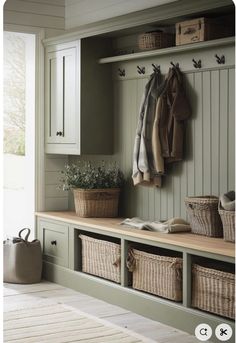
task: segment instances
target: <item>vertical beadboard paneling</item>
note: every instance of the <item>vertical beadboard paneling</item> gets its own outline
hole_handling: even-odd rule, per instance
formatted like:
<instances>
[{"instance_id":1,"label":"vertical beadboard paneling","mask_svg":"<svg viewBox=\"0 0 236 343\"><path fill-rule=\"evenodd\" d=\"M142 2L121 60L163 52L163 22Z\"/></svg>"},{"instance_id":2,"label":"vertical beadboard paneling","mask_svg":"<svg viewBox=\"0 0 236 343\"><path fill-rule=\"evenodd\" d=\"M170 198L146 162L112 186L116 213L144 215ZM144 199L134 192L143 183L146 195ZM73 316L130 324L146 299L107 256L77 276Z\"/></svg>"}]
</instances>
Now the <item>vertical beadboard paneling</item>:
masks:
<instances>
[{"instance_id":1,"label":"vertical beadboard paneling","mask_svg":"<svg viewBox=\"0 0 236 343\"><path fill-rule=\"evenodd\" d=\"M228 153L228 168L227 166L228 174L228 189L232 191L235 187L235 174L234 170L235 164L235 114L235 72L233 68L229 69L228 96L228 149L227 147Z\"/></svg>"},{"instance_id":2,"label":"vertical beadboard paneling","mask_svg":"<svg viewBox=\"0 0 236 343\"><path fill-rule=\"evenodd\" d=\"M234 188L234 146L234 121L234 68L225 68L185 73L186 92L192 108L192 115L187 124L185 152L185 160L168 165L167 174L163 179L163 184L162 188L140 186L134 187L131 178L133 147L141 100L145 85L149 77L121 80L115 81L114 89L115 101L115 155L106 158L117 160L129 179L122 198L122 215L128 217L137 216L145 220L164 220L174 216L186 218L186 213L184 200L185 196L218 194Z\"/></svg>"},{"instance_id":3,"label":"vertical beadboard paneling","mask_svg":"<svg viewBox=\"0 0 236 343\"><path fill-rule=\"evenodd\" d=\"M191 73L186 75L185 81L186 87L185 86L187 96L191 105L192 111L191 117L187 123L186 136L186 141L187 143L185 147L185 152L187 168L186 173L186 193L189 197L195 194L195 120L197 113L196 114L197 102L197 96L194 88L195 84L195 73Z\"/></svg>"},{"instance_id":4,"label":"vertical beadboard paneling","mask_svg":"<svg viewBox=\"0 0 236 343\"><path fill-rule=\"evenodd\" d=\"M194 120L195 120L194 131L194 139L195 143L194 143L195 175L195 181L194 179L195 187L195 194L202 195L203 193L203 143L204 145L203 138L203 83L202 72L200 72L195 74L195 91L197 95L197 102L195 103L196 109L195 107L196 114Z\"/></svg>"},{"instance_id":5,"label":"vertical beadboard paneling","mask_svg":"<svg viewBox=\"0 0 236 343\"><path fill-rule=\"evenodd\" d=\"M184 163L183 166L182 173L180 179L181 179L180 186L180 217L185 218L186 214L186 209L184 201L185 198L188 194L188 184L187 179L188 181L187 167L187 163Z\"/></svg>"},{"instance_id":6,"label":"vertical beadboard paneling","mask_svg":"<svg viewBox=\"0 0 236 343\"><path fill-rule=\"evenodd\" d=\"M210 80L211 82L210 75L210 71L207 71L202 74L202 91L203 97L202 101L203 105L203 114L202 112L203 120L203 157L202 155L203 161L203 194L211 194L211 99L210 95L211 87Z\"/></svg>"},{"instance_id":7,"label":"vertical beadboard paneling","mask_svg":"<svg viewBox=\"0 0 236 343\"><path fill-rule=\"evenodd\" d=\"M130 118L129 125L129 130L128 134L129 138L128 140L128 144L130 144L130 157L129 155L130 166L129 187L130 197L129 202L130 200L130 212L128 212L128 215L132 216L132 217L136 215L137 203L137 198L135 190L133 186L133 183L131 175L132 175L133 157L134 141L135 139L137 122L138 118L136 109L137 99L137 80L132 80L132 94L130 106L130 112L129 114Z\"/></svg>"},{"instance_id":8,"label":"vertical beadboard paneling","mask_svg":"<svg viewBox=\"0 0 236 343\"><path fill-rule=\"evenodd\" d=\"M219 154L220 158L219 163L219 189L220 193L226 192L228 187L228 175L227 171L228 159L228 152L227 148L228 134L227 130L228 128L228 70L220 70L220 124L219 122L220 127L219 148Z\"/></svg>"},{"instance_id":9,"label":"vertical beadboard paneling","mask_svg":"<svg viewBox=\"0 0 236 343\"><path fill-rule=\"evenodd\" d=\"M174 206L173 216L178 217L181 211L181 188L180 179L182 172L182 166L183 166L181 162L179 164L179 162L174 165L173 166L173 189L174 199L173 208ZM168 218L169 216L169 212L168 215L165 217Z\"/></svg>"},{"instance_id":10,"label":"vertical beadboard paneling","mask_svg":"<svg viewBox=\"0 0 236 343\"><path fill-rule=\"evenodd\" d=\"M219 194L219 149L220 141L219 143L220 121L220 106L219 108L220 100L220 74L219 70L211 71L211 99L212 115L211 126L212 130L211 131L211 144L212 148L211 157L211 165L212 175L211 180L212 194L215 195Z\"/></svg>"},{"instance_id":11,"label":"vertical beadboard paneling","mask_svg":"<svg viewBox=\"0 0 236 343\"><path fill-rule=\"evenodd\" d=\"M179 163L175 163L169 166L161 188L139 186L135 187L131 185L129 191L132 195L128 199L132 201L132 206L126 206L131 210L124 213L128 216L138 216L144 219L154 220L163 220L175 216L186 218L184 199L187 195L205 195L214 194L218 195L226 190L234 188L234 70L226 68L185 73L186 92L192 107L192 115L187 124L186 137L185 160ZM119 152L126 170L129 165L130 158L126 155L132 154L134 134L137 126L138 113L142 96L147 78L129 80L117 82L124 91L120 91L121 96L120 100L126 98L120 113L122 124L119 128L124 128L124 132L117 132L122 142L122 151ZM129 139L131 131L133 139ZM131 144L132 149L128 146ZM131 116L131 119L126 116Z\"/></svg>"},{"instance_id":12,"label":"vertical beadboard paneling","mask_svg":"<svg viewBox=\"0 0 236 343\"><path fill-rule=\"evenodd\" d=\"M174 215L174 202L175 204L174 197L175 192L174 194L175 181L173 176L171 174L167 179L169 180L166 183L165 190L167 194L167 211L168 217L173 217Z\"/></svg>"}]
</instances>

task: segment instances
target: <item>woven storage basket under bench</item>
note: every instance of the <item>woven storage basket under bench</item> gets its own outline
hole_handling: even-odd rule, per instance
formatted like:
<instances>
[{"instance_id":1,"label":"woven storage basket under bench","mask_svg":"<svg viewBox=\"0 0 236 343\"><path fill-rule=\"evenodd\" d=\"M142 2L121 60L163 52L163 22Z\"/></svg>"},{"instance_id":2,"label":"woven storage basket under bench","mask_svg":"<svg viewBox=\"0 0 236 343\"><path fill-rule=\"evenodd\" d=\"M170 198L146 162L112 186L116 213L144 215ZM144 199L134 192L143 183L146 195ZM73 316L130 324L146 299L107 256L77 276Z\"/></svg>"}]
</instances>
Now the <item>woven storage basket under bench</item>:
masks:
<instances>
[{"instance_id":1,"label":"woven storage basket under bench","mask_svg":"<svg viewBox=\"0 0 236 343\"><path fill-rule=\"evenodd\" d=\"M235 274L218 270L217 269L209 268L194 264L192 268L192 306L215 314L234 319L235 315Z\"/></svg>"},{"instance_id":2,"label":"woven storage basket under bench","mask_svg":"<svg viewBox=\"0 0 236 343\"><path fill-rule=\"evenodd\" d=\"M157 255L134 249L131 249L129 253L134 260L132 287L135 289L140 290L160 296L169 299L176 301L182 301L182 258L174 257L163 256Z\"/></svg>"},{"instance_id":3,"label":"woven storage basket under bench","mask_svg":"<svg viewBox=\"0 0 236 343\"><path fill-rule=\"evenodd\" d=\"M80 234L79 237L82 242L82 270L83 272L98 276L115 282L120 283L121 276L120 267L120 253L121 249L120 244L115 243L93 238L85 235Z\"/></svg>"}]
</instances>

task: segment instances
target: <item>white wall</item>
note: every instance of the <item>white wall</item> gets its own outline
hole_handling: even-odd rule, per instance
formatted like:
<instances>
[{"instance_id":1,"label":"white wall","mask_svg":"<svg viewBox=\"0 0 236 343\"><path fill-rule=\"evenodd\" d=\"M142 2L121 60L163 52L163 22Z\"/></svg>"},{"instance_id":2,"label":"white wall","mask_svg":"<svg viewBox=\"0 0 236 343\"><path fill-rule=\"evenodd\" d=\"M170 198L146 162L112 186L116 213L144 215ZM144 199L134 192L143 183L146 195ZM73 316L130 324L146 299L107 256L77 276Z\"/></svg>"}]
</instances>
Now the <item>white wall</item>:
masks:
<instances>
[{"instance_id":1,"label":"white wall","mask_svg":"<svg viewBox=\"0 0 236 343\"><path fill-rule=\"evenodd\" d=\"M64 32L65 26L65 0L7 0L4 5L4 23L6 31L12 27L14 31L17 31L17 25L22 28L26 29L37 28L41 28L45 30L45 38L65 33ZM63 168L67 158L63 157L56 158L53 156L46 156L45 161L45 173L43 179L45 182L45 189L43 193L45 196L44 201L46 210L59 209L63 209L67 208L68 197L67 193L58 190L58 187L60 172Z\"/></svg>"},{"instance_id":2,"label":"white wall","mask_svg":"<svg viewBox=\"0 0 236 343\"><path fill-rule=\"evenodd\" d=\"M64 32L65 24L65 0L6 0L4 7L4 24L9 24L44 28L46 37L57 35Z\"/></svg>"},{"instance_id":3,"label":"white wall","mask_svg":"<svg viewBox=\"0 0 236 343\"><path fill-rule=\"evenodd\" d=\"M178 0L112 0L65 0L65 29L71 29L83 25L118 16L145 9L172 2L176 1Z\"/></svg>"}]
</instances>

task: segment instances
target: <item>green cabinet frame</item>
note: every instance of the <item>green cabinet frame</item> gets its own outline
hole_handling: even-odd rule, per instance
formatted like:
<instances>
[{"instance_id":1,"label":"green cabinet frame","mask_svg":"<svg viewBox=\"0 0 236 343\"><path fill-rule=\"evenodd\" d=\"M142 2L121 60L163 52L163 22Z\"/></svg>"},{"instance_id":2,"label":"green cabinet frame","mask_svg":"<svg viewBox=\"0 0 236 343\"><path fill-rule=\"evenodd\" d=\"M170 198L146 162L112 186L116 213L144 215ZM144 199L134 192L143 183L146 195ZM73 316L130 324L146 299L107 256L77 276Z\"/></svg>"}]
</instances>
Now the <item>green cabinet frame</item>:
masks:
<instances>
[{"instance_id":1,"label":"green cabinet frame","mask_svg":"<svg viewBox=\"0 0 236 343\"><path fill-rule=\"evenodd\" d=\"M166 324L182 330L194 335L195 328L198 324L207 322L212 328L214 333L216 326L223 322L229 324L234 329L234 321L212 314L192 308L191 307L191 265L193 256L197 256L231 263L235 263L233 257L181 247L177 245L162 243L136 237L130 237L129 235L111 232L109 231L81 225L49 219L41 218L38 216L38 237L41 238L42 222L48 222L49 226L60 223L68 227L69 243L68 268L63 267L55 263L44 261L44 277L48 280L90 295L116 305L120 306L149 318ZM178 303L130 288L128 285L128 277L129 273L125 263L129 244L131 242L140 243L170 250L177 252L181 252L183 257L183 299L182 303ZM79 242L78 233L82 231L85 233L95 233L99 235L121 239L121 285L81 272L81 265L79 249ZM212 342L219 342L213 335L211 339ZM234 335L228 342L234 343Z\"/></svg>"}]
</instances>

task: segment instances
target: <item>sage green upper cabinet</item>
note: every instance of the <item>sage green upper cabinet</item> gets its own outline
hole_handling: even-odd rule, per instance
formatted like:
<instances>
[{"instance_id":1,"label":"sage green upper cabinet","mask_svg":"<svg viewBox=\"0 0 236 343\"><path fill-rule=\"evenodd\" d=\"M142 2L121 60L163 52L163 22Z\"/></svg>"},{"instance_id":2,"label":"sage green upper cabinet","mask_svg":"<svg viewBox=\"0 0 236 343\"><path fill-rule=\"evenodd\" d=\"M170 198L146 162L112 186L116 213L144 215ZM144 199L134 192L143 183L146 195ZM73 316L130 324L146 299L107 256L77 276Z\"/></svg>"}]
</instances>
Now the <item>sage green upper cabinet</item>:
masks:
<instances>
[{"instance_id":1,"label":"sage green upper cabinet","mask_svg":"<svg viewBox=\"0 0 236 343\"><path fill-rule=\"evenodd\" d=\"M45 89L46 93L45 99L46 107L46 152L54 153L71 153L80 154L80 111L78 95L79 93L79 69L80 41L55 46L47 49L46 60L46 85Z\"/></svg>"},{"instance_id":2,"label":"sage green upper cabinet","mask_svg":"<svg viewBox=\"0 0 236 343\"><path fill-rule=\"evenodd\" d=\"M113 125L111 68L98 65L98 60L106 50L107 44L95 39L87 38L89 39L78 40L70 42L52 44L46 47L45 72L45 149L46 153L66 154L70 155L91 154L108 154L112 153L112 131Z\"/></svg>"}]
</instances>

